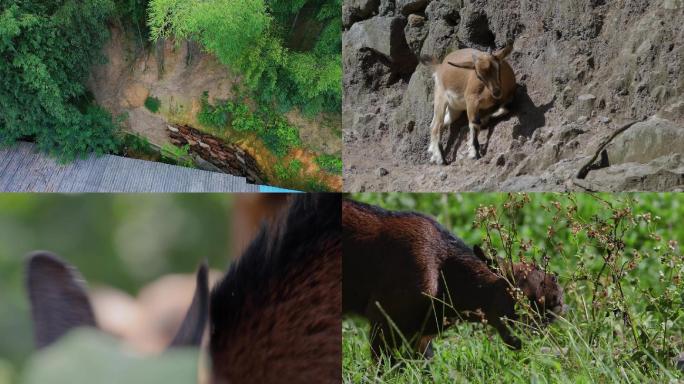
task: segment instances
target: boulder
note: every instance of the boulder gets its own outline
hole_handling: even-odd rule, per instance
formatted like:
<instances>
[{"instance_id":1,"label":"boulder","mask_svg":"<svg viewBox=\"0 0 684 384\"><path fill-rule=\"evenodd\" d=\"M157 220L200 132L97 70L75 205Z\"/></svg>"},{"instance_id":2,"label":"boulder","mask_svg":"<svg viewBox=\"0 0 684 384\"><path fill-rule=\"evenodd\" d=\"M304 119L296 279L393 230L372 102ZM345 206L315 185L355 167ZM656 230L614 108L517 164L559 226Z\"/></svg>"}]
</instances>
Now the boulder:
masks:
<instances>
[{"instance_id":1,"label":"boulder","mask_svg":"<svg viewBox=\"0 0 684 384\"><path fill-rule=\"evenodd\" d=\"M394 153L396 157L417 162L424 162L428 160L427 152L429 135L429 126L432 120L433 110L432 106L434 86L430 67L420 64L412 76L410 80L401 104L393 115L391 126L391 134L396 142Z\"/></svg>"},{"instance_id":2,"label":"boulder","mask_svg":"<svg viewBox=\"0 0 684 384\"><path fill-rule=\"evenodd\" d=\"M380 4L380 0L350 0L343 3L342 8L343 27L348 28L356 22L367 19L378 13Z\"/></svg>"},{"instance_id":3,"label":"boulder","mask_svg":"<svg viewBox=\"0 0 684 384\"><path fill-rule=\"evenodd\" d=\"M396 0L396 7L402 14L407 15L413 13L418 12L424 9L431 0Z\"/></svg>"},{"instance_id":4,"label":"boulder","mask_svg":"<svg viewBox=\"0 0 684 384\"><path fill-rule=\"evenodd\" d=\"M641 163L647 163L657 158L674 154L684 154L684 127L675 124L671 121L654 116L647 120L636 124L615 138L606 148L609 164L614 165L632 162Z\"/></svg>"},{"instance_id":5,"label":"boulder","mask_svg":"<svg viewBox=\"0 0 684 384\"><path fill-rule=\"evenodd\" d=\"M586 179L591 185L593 190L597 190L609 192L619 192L628 191L632 192L653 191L673 191L681 189L684 184L684 156L678 153L658 158L646 164L633 162L628 162L592 171L588 175Z\"/></svg>"},{"instance_id":6,"label":"boulder","mask_svg":"<svg viewBox=\"0 0 684 384\"><path fill-rule=\"evenodd\" d=\"M417 56L419 55L423 44L428 35L428 28L425 23L425 17L411 13L408 18L408 22L404 31L407 43L412 53Z\"/></svg>"},{"instance_id":7,"label":"boulder","mask_svg":"<svg viewBox=\"0 0 684 384\"><path fill-rule=\"evenodd\" d=\"M394 17L376 16L376 17L356 23L343 35L343 52L350 53L365 50L370 50L384 56L392 65L394 72L401 73L411 73L417 64L417 58L410 50L405 38L404 29L406 22L406 18L402 17Z\"/></svg>"}]
</instances>

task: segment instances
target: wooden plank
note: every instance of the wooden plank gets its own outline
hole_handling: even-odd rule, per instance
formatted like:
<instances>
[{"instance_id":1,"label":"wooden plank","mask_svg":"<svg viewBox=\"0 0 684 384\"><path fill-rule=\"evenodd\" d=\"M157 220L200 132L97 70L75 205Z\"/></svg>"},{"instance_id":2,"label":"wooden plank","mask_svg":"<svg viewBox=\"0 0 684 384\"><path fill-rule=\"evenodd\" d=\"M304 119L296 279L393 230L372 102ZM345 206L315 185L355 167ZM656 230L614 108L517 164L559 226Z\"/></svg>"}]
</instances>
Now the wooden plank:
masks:
<instances>
[{"instance_id":1,"label":"wooden plank","mask_svg":"<svg viewBox=\"0 0 684 384\"><path fill-rule=\"evenodd\" d=\"M15 192L15 182L19 182L21 178L26 177L24 170L24 167L30 163L35 158L31 154L32 147L22 145L17 148L17 154L13 157L4 174L4 179L2 184L0 187L0 191L7 192Z\"/></svg>"},{"instance_id":2,"label":"wooden plank","mask_svg":"<svg viewBox=\"0 0 684 384\"><path fill-rule=\"evenodd\" d=\"M53 171L55 167L51 160L44 156L33 156L33 160L26 167L23 172L24 176L21 180L14 181L15 185L11 189L18 191L43 192L48 181L49 176Z\"/></svg>"},{"instance_id":3,"label":"wooden plank","mask_svg":"<svg viewBox=\"0 0 684 384\"><path fill-rule=\"evenodd\" d=\"M0 149L0 191L51 192L79 193L88 192L143 192L258 192L259 186L248 184L246 178L159 163L108 155L100 157L92 156L64 165L46 155L34 152L34 145L27 143L20 143L12 147Z\"/></svg>"},{"instance_id":4,"label":"wooden plank","mask_svg":"<svg viewBox=\"0 0 684 384\"><path fill-rule=\"evenodd\" d=\"M80 193L97 192L100 183L104 175L104 171L103 162L106 161L104 157L98 158L91 156L89 158L75 161L69 165L69 172L62 181L59 191L66 193Z\"/></svg>"}]
</instances>

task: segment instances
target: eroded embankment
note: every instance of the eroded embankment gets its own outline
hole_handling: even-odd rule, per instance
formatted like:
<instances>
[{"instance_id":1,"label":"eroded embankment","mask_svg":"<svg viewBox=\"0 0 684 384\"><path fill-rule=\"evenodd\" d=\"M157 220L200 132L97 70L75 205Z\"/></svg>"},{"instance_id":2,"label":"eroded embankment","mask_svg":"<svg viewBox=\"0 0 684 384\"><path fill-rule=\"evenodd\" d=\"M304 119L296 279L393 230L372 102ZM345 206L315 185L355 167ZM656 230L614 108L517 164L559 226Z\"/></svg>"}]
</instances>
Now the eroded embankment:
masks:
<instances>
[{"instance_id":1,"label":"eroded embankment","mask_svg":"<svg viewBox=\"0 0 684 384\"><path fill-rule=\"evenodd\" d=\"M203 126L198 120L198 115L202 108L201 99L205 93L210 101L231 100L236 97L235 91L240 85L240 76L234 74L212 56L202 52L201 47L190 41L177 42L160 40L157 44L150 44L136 40L133 34L114 25L110 30L112 36L103 49L108 62L93 68L88 85L97 102L116 116L125 116L126 129L143 137L159 147L173 142L168 125L193 127L202 133L211 135L219 142L223 142L235 152L247 154L256 163L234 174L240 175L244 173L254 180L262 180L284 187L306 189L311 185L332 190L341 190L341 176L329 174L316 167L304 167L301 173L288 174L288 179L279 179L274 166L286 160L275 159L258 137L232 139L238 136L228 132L220 133ZM291 124L298 127L303 148L294 148L287 158L304 158L302 164L314 163L314 159L321 154L339 155L341 151L341 142L338 119L326 119L320 116L312 119L303 117L296 111L292 111L285 116ZM150 99L159 105L157 110L148 108ZM240 167L217 166L223 171ZM219 164L224 160L219 158Z\"/></svg>"}]
</instances>

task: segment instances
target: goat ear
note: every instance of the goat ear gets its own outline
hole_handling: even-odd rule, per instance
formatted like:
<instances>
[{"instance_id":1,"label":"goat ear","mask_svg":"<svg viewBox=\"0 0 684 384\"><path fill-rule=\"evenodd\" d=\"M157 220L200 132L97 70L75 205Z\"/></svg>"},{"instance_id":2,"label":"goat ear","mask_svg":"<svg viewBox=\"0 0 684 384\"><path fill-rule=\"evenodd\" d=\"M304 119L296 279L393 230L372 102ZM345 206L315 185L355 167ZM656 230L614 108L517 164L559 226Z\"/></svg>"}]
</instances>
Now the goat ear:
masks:
<instances>
[{"instance_id":1,"label":"goat ear","mask_svg":"<svg viewBox=\"0 0 684 384\"><path fill-rule=\"evenodd\" d=\"M48 252L41 251L28 255L26 265L27 270L26 279L26 284L31 306L36 347L40 349L49 345L74 328L85 326L96 327L95 316L86 291L83 279L76 268L63 261L57 256Z\"/></svg>"},{"instance_id":2,"label":"goat ear","mask_svg":"<svg viewBox=\"0 0 684 384\"><path fill-rule=\"evenodd\" d=\"M471 70L475 68L474 61L472 62L464 62L454 63L449 61L448 64L449 64L455 67L465 69L469 69Z\"/></svg>"},{"instance_id":3,"label":"goat ear","mask_svg":"<svg viewBox=\"0 0 684 384\"><path fill-rule=\"evenodd\" d=\"M209 295L208 280L208 267L205 260L199 268L196 274L196 287L192 302L182 323L180 328L168 348L174 347L193 346L198 347L201 343L208 316Z\"/></svg>"},{"instance_id":4,"label":"goat ear","mask_svg":"<svg viewBox=\"0 0 684 384\"><path fill-rule=\"evenodd\" d=\"M508 41L505 47L501 49L494 52L493 57L494 55L497 59L502 60L505 58L512 52L514 43L513 40L508 40Z\"/></svg>"}]
</instances>

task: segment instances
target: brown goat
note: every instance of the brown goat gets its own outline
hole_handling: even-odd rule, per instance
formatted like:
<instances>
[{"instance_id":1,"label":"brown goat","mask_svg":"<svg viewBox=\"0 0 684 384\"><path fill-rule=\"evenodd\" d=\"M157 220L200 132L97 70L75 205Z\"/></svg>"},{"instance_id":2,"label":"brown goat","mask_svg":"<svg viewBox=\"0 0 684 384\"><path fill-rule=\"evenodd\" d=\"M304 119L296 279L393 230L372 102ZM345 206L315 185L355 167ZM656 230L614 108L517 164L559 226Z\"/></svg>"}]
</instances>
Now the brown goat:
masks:
<instances>
[{"instance_id":1,"label":"brown goat","mask_svg":"<svg viewBox=\"0 0 684 384\"><path fill-rule=\"evenodd\" d=\"M431 137L428 152L431 156L431 163L444 164L440 146L441 132L444 126L448 126L459 118L463 111L466 111L470 130L470 145L468 156L474 159L480 157L478 136L481 125L486 124L490 117L499 117L508 113L508 105L511 101L515 92L516 84L514 72L505 59L513 49L513 42L509 41L506 47L493 53L487 53L472 49L462 49L450 53L441 64L433 57L422 57L420 62L431 67L435 84L434 111L431 127ZM490 116L482 116L482 112L496 106L500 108Z\"/></svg>"},{"instance_id":2,"label":"brown goat","mask_svg":"<svg viewBox=\"0 0 684 384\"><path fill-rule=\"evenodd\" d=\"M513 280L517 286L547 320L552 320L555 315L546 312L561 313L563 295L554 275L547 274L530 264L516 264L509 279L500 276L487 265L484 255L479 248L471 249L432 219L421 214L408 212L391 212L377 207L348 200L342 202L343 254L343 312L359 314L371 322L371 347L376 358L401 346L402 342L395 331L399 331L413 349L426 356L431 356L430 340L456 320L484 321L496 328L506 344L513 349L521 348L521 341L511 334L503 318L516 320L515 301L509 280Z\"/></svg>"}]
</instances>

